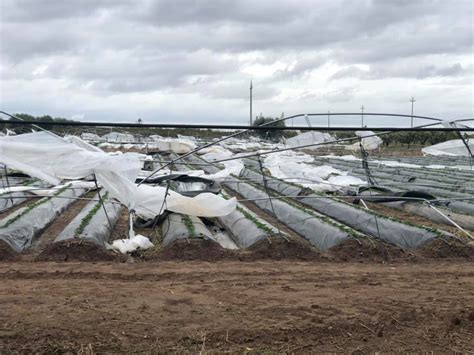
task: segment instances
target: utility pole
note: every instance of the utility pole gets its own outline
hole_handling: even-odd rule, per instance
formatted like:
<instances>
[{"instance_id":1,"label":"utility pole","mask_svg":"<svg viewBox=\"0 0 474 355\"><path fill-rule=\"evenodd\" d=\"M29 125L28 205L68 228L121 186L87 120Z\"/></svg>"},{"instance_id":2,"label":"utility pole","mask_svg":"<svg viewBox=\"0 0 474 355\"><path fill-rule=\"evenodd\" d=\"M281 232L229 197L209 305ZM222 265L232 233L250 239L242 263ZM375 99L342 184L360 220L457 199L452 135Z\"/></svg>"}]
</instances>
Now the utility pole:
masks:
<instances>
[{"instance_id":1,"label":"utility pole","mask_svg":"<svg viewBox=\"0 0 474 355\"><path fill-rule=\"evenodd\" d=\"M253 120L252 114L253 116L252 109L252 89L253 91L252 79L250 82L250 89L249 87L250 91L250 126L252 126L252 118Z\"/></svg>"},{"instance_id":2,"label":"utility pole","mask_svg":"<svg viewBox=\"0 0 474 355\"><path fill-rule=\"evenodd\" d=\"M328 129L330 126L330 112L328 109L328 118L327 116Z\"/></svg>"},{"instance_id":3,"label":"utility pole","mask_svg":"<svg viewBox=\"0 0 474 355\"><path fill-rule=\"evenodd\" d=\"M414 111L414 102L416 101L413 96L410 101L411 103L411 127L413 127L413 123L415 122L413 122L414 118L413 119Z\"/></svg>"},{"instance_id":4,"label":"utility pole","mask_svg":"<svg viewBox=\"0 0 474 355\"><path fill-rule=\"evenodd\" d=\"M361 127L364 127L364 110L365 108L363 104L361 107Z\"/></svg>"}]
</instances>

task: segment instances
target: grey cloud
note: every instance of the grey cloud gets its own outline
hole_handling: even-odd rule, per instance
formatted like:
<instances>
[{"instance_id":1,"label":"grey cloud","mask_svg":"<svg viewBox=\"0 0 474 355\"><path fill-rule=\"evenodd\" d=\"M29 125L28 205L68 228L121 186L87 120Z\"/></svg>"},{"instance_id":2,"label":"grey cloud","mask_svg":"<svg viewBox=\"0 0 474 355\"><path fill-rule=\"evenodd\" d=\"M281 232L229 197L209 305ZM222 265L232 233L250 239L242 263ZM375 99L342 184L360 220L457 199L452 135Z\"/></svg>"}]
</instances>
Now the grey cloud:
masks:
<instances>
[{"instance_id":1,"label":"grey cloud","mask_svg":"<svg viewBox=\"0 0 474 355\"><path fill-rule=\"evenodd\" d=\"M63 0L59 1L55 0L2 0L0 7L2 14L2 20L5 21L19 22L23 23L28 22L37 22L75 17L90 16L103 9L119 6L124 1L116 0L82 0L78 1L72 0Z\"/></svg>"},{"instance_id":2,"label":"grey cloud","mask_svg":"<svg viewBox=\"0 0 474 355\"><path fill-rule=\"evenodd\" d=\"M356 79L377 80L391 78L412 78L421 79L433 77L455 77L466 73L466 69L459 63L444 65L435 65L431 64L401 61L379 62L371 65L369 70L363 70L356 66L351 65L340 70L331 76L330 80L347 79Z\"/></svg>"},{"instance_id":3,"label":"grey cloud","mask_svg":"<svg viewBox=\"0 0 474 355\"><path fill-rule=\"evenodd\" d=\"M23 81L22 85L33 85L41 80L57 81L69 88L93 95L142 94L158 91L166 95L193 93L204 100L246 100L249 75L243 68L255 65L270 66L276 63L284 63L272 76L256 75L261 91L255 99L271 101L286 87L296 86L294 100L313 100L315 93L301 89L316 70L333 65L345 66L331 77L329 94L317 94L315 98L337 103L354 100L356 93L345 87L344 79L380 81L385 84L392 78L415 78L421 80L434 77L465 87L472 72L462 59L472 54L473 46L472 3L468 1L420 0L336 0L318 1L266 0L258 1L244 0L200 1L168 0L0 0L0 73L2 81Z\"/></svg>"},{"instance_id":4,"label":"grey cloud","mask_svg":"<svg viewBox=\"0 0 474 355\"><path fill-rule=\"evenodd\" d=\"M136 20L145 20L158 26L181 25L187 23L196 23L209 24L213 25L217 22L223 23L228 22L255 23L278 23L285 22L298 16L304 15L304 8L300 6L295 6L291 2L277 1L259 1L245 0L241 1L229 0L212 1L166 0L160 0L158 1L147 1L144 7L135 12ZM305 0L303 3L309 4Z\"/></svg>"}]
</instances>

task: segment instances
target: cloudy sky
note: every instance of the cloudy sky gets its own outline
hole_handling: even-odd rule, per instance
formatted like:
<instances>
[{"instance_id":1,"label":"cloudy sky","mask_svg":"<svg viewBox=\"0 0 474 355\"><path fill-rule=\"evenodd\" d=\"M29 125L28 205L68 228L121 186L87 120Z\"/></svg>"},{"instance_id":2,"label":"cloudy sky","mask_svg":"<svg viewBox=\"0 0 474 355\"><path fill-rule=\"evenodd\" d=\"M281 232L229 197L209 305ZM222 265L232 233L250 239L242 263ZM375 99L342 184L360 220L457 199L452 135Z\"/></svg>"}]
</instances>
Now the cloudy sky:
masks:
<instances>
[{"instance_id":1,"label":"cloudy sky","mask_svg":"<svg viewBox=\"0 0 474 355\"><path fill-rule=\"evenodd\" d=\"M415 95L415 114L449 118L474 117L473 2L469 0L298 0L200 0L0 0L0 78L0 108L5 111L52 115L85 120L135 121L139 116L146 122L167 122L246 123L249 115L249 80L254 80L254 113L276 116L310 112L358 112L363 104L368 112L410 113L409 99Z\"/></svg>"}]
</instances>

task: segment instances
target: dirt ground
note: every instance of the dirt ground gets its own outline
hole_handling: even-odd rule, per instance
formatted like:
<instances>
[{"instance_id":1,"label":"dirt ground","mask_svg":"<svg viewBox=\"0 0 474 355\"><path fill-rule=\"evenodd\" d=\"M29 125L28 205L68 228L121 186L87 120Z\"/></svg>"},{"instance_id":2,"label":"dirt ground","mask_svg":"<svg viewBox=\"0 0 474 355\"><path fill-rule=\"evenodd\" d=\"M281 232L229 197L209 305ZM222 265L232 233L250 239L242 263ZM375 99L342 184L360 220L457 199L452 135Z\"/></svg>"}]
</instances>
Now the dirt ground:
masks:
<instances>
[{"instance_id":1,"label":"dirt ground","mask_svg":"<svg viewBox=\"0 0 474 355\"><path fill-rule=\"evenodd\" d=\"M240 262L236 261L206 262L188 262L170 261L157 263L123 263L111 262L91 263L5 262L0 267L0 352L45 353L145 352L150 353L171 351L199 353L224 352L252 353L271 352L297 353L320 352L344 352L358 354L369 352L474 352L474 267L472 262L434 262L416 264L342 263L271 261Z\"/></svg>"}]
</instances>

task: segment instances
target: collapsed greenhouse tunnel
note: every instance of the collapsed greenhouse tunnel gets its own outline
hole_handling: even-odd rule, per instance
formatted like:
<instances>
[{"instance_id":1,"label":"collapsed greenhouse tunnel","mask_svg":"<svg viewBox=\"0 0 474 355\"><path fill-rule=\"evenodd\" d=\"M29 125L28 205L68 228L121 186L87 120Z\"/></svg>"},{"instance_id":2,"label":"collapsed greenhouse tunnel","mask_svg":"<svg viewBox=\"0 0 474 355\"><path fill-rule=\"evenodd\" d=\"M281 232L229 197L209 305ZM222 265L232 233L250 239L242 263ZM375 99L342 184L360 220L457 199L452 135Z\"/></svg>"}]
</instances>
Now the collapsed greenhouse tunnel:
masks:
<instances>
[{"instance_id":1,"label":"collapsed greenhouse tunnel","mask_svg":"<svg viewBox=\"0 0 474 355\"><path fill-rule=\"evenodd\" d=\"M182 166L185 167L183 163L180 167ZM179 166L179 165L178 164L178 166Z\"/></svg>"},{"instance_id":2,"label":"collapsed greenhouse tunnel","mask_svg":"<svg viewBox=\"0 0 474 355\"><path fill-rule=\"evenodd\" d=\"M436 208L416 202L410 201L401 201L403 202L382 203L388 207L394 208L407 211L414 213L438 223L453 225L459 224L463 228L471 230L474 224L474 217L466 212L470 212L469 207L474 207L473 205L462 201L454 201L449 203L450 210L443 205L436 204ZM254 169L258 168L258 162L254 159L245 159L246 165ZM396 195L398 194L405 195L411 191L398 190L391 188L392 190L391 195ZM414 188L419 187L421 191L426 187L404 183L405 190L407 185ZM347 167L334 164L330 163L338 168L347 169ZM382 175L376 170L372 175L379 177ZM358 177L364 178L364 174L354 174L350 173ZM363 169L352 168L352 170L358 170L363 172ZM378 199L376 202L380 203L384 201ZM431 183L436 186L436 181ZM457 196L465 196L463 193ZM312 163L312 165L317 165L317 163ZM371 200L368 196L367 200ZM391 176L395 178L398 176ZM433 189L428 190L433 191Z\"/></svg>"},{"instance_id":3,"label":"collapsed greenhouse tunnel","mask_svg":"<svg viewBox=\"0 0 474 355\"><path fill-rule=\"evenodd\" d=\"M439 187L439 182L435 181L425 181L432 183L428 185L427 184L419 185L415 182L410 182L409 179L410 175L406 175L407 181L403 183L394 183L392 179L388 179L388 176L383 177L376 171L380 169L386 169L386 167L373 167L371 170L372 174L377 178L377 182L382 186L390 187L393 191L407 191L415 189L435 195L440 198L466 198L466 193L454 191L458 187L455 185L450 189ZM450 200L447 205L453 212L465 215L474 215L474 204L467 201L459 200ZM365 178L365 174L359 169L360 173L356 172L359 168L358 162L351 162L351 165L346 165L338 164L338 162L329 161L330 165L337 168L346 170L349 169L349 173L354 176L363 179ZM463 178L457 178L457 183L460 184L465 183ZM448 178L445 177L446 179L445 183L448 184ZM400 175L391 175L393 178ZM357 167L353 165L357 163Z\"/></svg>"},{"instance_id":4,"label":"collapsed greenhouse tunnel","mask_svg":"<svg viewBox=\"0 0 474 355\"><path fill-rule=\"evenodd\" d=\"M92 201L82 209L62 232L57 237L53 242L58 242L78 238L90 241L103 246L109 238L111 230L114 226L120 212L120 208L118 204L107 201L104 206L107 212L105 213L100 202ZM221 232L218 238L213 239L226 248L237 248L236 244ZM238 244L242 246L246 246L245 236L240 236ZM227 220L223 220L221 224L225 226ZM233 230L232 225L224 229ZM95 200L99 197L96 195L91 199ZM205 179L200 178L200 182L203 182ZM70 198L69 203L75 200ZM40 234L40 230L34 235ZM239 229L234 228L234 232Z\"/></svg>"},{"instance_id":5,"label":"collapsed greenhouse tunnel","mask_svg":"<svg viewBox=\"0 0 474 355\"><path fill-rule=\"evenodd\" d=\"M418 215L440 224L459 226L468 230L474 230L474 215L453 212L443 203L437 203L435 196L419 191L403 191L395 192L387 188L367 187L361 187L357 196L352 202L358 204L361 199L366 202L373 202L391 208L401 210Z\"/></svg>"},{"instance_id":6,"label":"collapsed greenhouse tunnel","mask_svg":"<svg viewBox=\"0 0 474 355\"><path fill-rule=\"evenodd\" d=\"M282 223L287 226L320 250L326 250L350 238L363 238L364 236L356 231L325 216L321 215L316 212L289 203L289 201L278 199L272 200L268 199L268 194L256 185L252 185L244 180L240 181L237 177L231 176L232 180L224 182L225 186L236 192L244 198L252 200L254 204L270 215L272 215ZM215 173L220 169L212 166L204 166L203 169L208 173ZM188 157L187 159L194 163L203 162L199 157Z\"/></svg>"}]
</instances>

